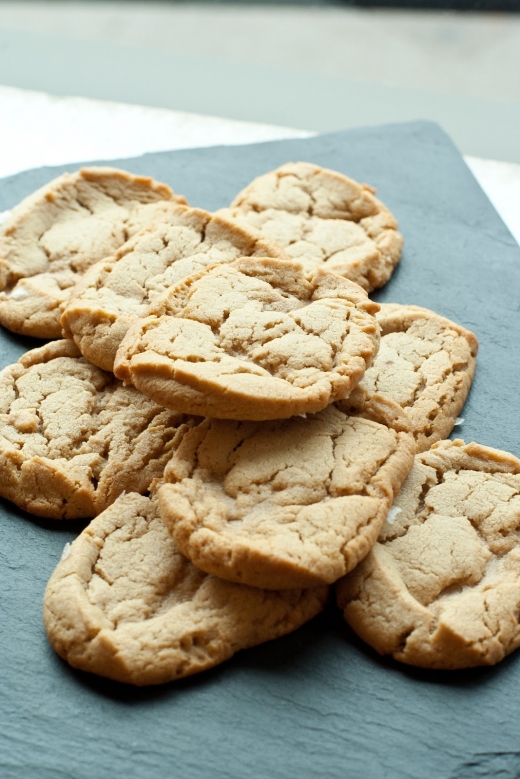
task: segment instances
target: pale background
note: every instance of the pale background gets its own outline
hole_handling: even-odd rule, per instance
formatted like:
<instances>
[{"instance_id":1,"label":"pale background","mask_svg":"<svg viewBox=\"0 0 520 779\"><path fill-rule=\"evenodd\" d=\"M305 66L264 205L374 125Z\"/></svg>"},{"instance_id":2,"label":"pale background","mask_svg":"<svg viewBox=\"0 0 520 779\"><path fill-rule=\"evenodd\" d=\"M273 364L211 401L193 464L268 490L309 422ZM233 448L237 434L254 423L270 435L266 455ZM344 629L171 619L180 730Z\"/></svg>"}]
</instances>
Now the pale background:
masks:
<instances>
[{"instance_id":1,"label":"pale background","mask_svg":"<svg viewBox=\"0 0 520 779\"><path fill-rule=\"evenodd\" d=\"M146 151L229 143L240 143L389 122L428 119L438 122L457 144L510 228L520 237L520 14L358 8L333 2L305 3L135 2L0 0L0 129L0 176L44 164L138 155Z\"/></svg>"}]
</instances>

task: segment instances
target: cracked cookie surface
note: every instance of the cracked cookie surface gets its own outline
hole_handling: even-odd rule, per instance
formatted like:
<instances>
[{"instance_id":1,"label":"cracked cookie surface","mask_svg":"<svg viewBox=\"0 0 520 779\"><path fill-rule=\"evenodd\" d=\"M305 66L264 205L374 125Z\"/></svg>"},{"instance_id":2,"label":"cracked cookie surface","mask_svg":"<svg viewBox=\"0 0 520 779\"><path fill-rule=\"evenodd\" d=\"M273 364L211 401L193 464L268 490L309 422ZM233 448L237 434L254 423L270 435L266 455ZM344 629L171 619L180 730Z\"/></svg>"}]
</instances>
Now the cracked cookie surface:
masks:
<instances>
[{"instance_id":1,"label":"cracked cookie surface","mask_svg":"<svg viewBox=\"0 0 520 779\"><path fill-rule=\"evenodd\" d=\"M0 227L0 291L0 323L14 332L41 338L61 338L60 307L68 298L73 287L87 268L116 250L136 232L157 221L177 204L186 204L185 198L174 194L170 187L149 178L110 168L85 168L75 173L62 175L28 197L12 210L9 217Z\"/></svg>"},{"instance_id":2,"label":"cracked cookie surface","mask_svg":"<svg viewBox=\"0 0 520 779\"><path fill-rule=\"evenodd\" d=\"M22 356L19 361L0 372L0 494L29 513L53 519L88 518L100 513L125 490L146 491L154 478L160 476L178 437L192 422L181 414L162 408L131 387L125 387L110 374L104 372L87 362L71 340L51 342Z\"/></svg>"},{"instance_id":3,"label":"cracked cookie surface","mask_svg":"<svg viewBox=\"0 0 520 779\"><path fill-rule=\"evenodd\" d=\"M381 308L376 317L381 329L380 347L373 364L366 372L351 398L351 402L362 403L374 393L380 393L400 404L409 417L411 428L415 438L418 452L426 451L437 441L448 437L465 402L474 376L478 341L473 333L430 310L416 306L392 304L380 304Z\"/></svg>"},{"instance_id":4,"label":"cracked cookie surface","mask_svg":"<svg viewBox=\"0 0 520 779\"><path fill-rule=\"evenodd\" d=\"M177 284L156 304L148 309L149 314L131 325L117 353L114 368L115 374L158 402L190 413L221 418L248 420L275 419L320 410L330 403L349 394L371 363L379 343L379 329L373 314L379 308L359 286L334 274L321 270L306 275L298 262L270 259L242 258L228 264L211 267Z\"/></svg>"},{"instance_id":5,"label":"cracked cookie surface","mask_svg":"<svg viewBox=\"0 0 520 779\"><path fill-rule=\"evenodd\" d=\"M92 522L73 543L67 556L59 563L48 584L44 599L44 621L49 640L57 653L75 667L120 681L137 685L159 684L200 672L224 661L240 650L288 634L323 610L328 594L328 587L271 592L219 580L200 571L181 554L160 520L156 496L146 497L133 493L121 498Z\"/></svg>"},{"instance_id":6,"label":"cracked cookie surface","mask_svg":"<svg viewBox=\"0 0 520 779\"><path fill-rule=\"evenodd\" d=\"M182 552L201 569L225 579L271 589L331 584L354 567L368 552L375 541L391 503L412 464L415 447L403 411L391 401L378 397L368 404L364 416L348 416L333 405L315 415L281 421L252 423L206 420L186 434L165 470L165 483L158 492L163 520Z\"/></svg>"},{"instance_id":7,"label":"cracked cookie surface","mask_svg":"<svg viewBox=\"0 0 520 779\"><path fill-rule=\"evenodd\" d=\"M520 460L509 453L459 440L436 443L431 450L416 456L414 466L406 480L372 551L356 569L337 584L338 603L347 621L360 637L382 654L390 654L399 661L427 668L452 669L495 664L520 645L520 543L518 533L520 525Z\"/></svg>"},{"instance_id":8,"label":"cracked cookie surface","mask_svg":"<svg viewBox=\"0 0 520 779\"><path fill-rule=\"evenodd\" d=\"M285 256L283 251L267 240L253 236L251 232L222 218L200 209L178 207L165 214L161 223L135 236L110 257L104 258L87 271L74 290L61 318L65 336L74 339L84 356L96 365L106 370L113 370L115 354L131 323L172 286L195 272L212 264L229 262L241 256Z\"/></svg>"},{"instance_id":9,"label":"cracked cookie surface","mask_svg":"<svg viewBox=\"0 0 520 779\"><path fill-rule=\"evenodd\" d=\"M397 229L397 221L386 207L375 197L373 188L356 182L337 172L304 162L287 164L256 179L237 195L229 208L218 212L231 217L239 223L256 229L263 235L278 242L291 257L300 261L308 271L323 267L355 282L368 291L385 284L400 259L403 240Z\"/></svg>"}]
</instances>

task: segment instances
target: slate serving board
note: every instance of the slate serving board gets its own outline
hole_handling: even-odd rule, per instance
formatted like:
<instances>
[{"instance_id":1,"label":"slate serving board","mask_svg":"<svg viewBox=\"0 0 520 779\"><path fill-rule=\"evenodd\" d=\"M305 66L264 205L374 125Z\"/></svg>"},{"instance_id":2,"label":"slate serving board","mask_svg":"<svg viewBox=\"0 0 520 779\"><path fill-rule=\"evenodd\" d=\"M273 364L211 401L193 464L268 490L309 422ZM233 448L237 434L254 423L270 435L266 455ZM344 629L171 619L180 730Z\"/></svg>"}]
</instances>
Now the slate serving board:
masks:
<instances>
[{"instance_id":1,"label":"slate serving board","mask_svg":"<svg viewBox=\"0 0 520 779\"><path fill-rule=\"evenodd\" d=\"M43 590L66 542L72 540L85 523L40 521L0 501L0 778L5 779L153 779L172 776L184 779L295 779L430 779L520 778L520 651L495 668L449 673L418 671L380 658L351 634L334 607L289 637L243 652L220 667L191 679L157 688L138 690L72 670L54 654L45 638L40 614ZM396 215L406 240L403 260L388 285L375 296L378 300L424 305L474 330L480 341L477 373L458 436L520 454L520 407L518 346L520 342L520 250L448 138L436 125L422 122L343 132L310 139L152 154L112 164L161 179L188 197L190 203L211 210L224 205L254 177L290 160L310 160L377 186L379 195ZM23 197L71 166L28 171L0 182L0 211L12 207ZM0 332L1 368L40 342Z\"/></svg>"}]
</instances>

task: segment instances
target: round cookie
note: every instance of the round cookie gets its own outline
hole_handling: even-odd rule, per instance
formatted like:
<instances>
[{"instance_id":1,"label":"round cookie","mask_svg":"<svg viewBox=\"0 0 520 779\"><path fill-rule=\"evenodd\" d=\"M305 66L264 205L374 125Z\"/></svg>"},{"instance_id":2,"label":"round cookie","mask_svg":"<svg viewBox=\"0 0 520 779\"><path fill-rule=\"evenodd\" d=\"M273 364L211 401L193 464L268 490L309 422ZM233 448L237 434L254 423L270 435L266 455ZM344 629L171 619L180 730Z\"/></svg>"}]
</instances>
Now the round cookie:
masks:
<instances>
[{"instance_id":1,"label":"round cookie","mask_svg":"<svg viewBox=\"0 0 520 779\"><path fill-rule=\"evenodd\" d=\"M350 393L371 363L379 343L379 329L373 314L378 308L360 287L334 274L321 270L306 275L299 263L273 259L242 258L229 264L213 266L189 277L176 285L159 301L148 309L148 316L138 320L130 327L118 351L114 367L115 374L161 404L191 413L214 417L247 420L275 419L318 410Z\"/></svg>"},{"instance_id":2,"label":"round cookie","mask_svg":"<svg viewBox=\"0 0 520 779\"><path fill-rule=\"evenodd\" d=\"M60 305L66 301L75 284L88 267L116 250L136 232L157 221L177 204L186 204L185 197L175 195L167 185L117 169L92 167L60 176L25 199L11 211L9 218L0 225L0 291L0 323L14 332L42 338L61 338Z\"/></svg>"},{"instance_id":3,"label":"round cookie","mask_svg":"<svg viewBox=\"0 0 520 779\"><path fill-rule=\"evenodd\" d=\"M139 685L159 684L200 672L224 661L240 650L288 634L323 610L329 588L268 592L219 580L200 571L181 555L161 522L155 495L149 498L133 493L121 498L92 522L73 543L51 577L44 596L44 623L50 641L56 652L72 666L123 682Z\"/></svg>"},{"instance_id":4,"label":"round cookie","mask_svg":"<svg viewBox=\"0 0 520 779\"><path fill-rule=\"evenodd\" d=\"M351 405L362 404L374 393L380 393L400 404L407 414L416 442L418 453L427 450L437 441L448 437L467 397L475 372L478 341L473 333L428 309L410 305L380 304L381 308L376 317L381 329L380 347L373 364L366 372L349 401Z\"/></svg>"},{"instance_id":5,"label":"round cookie","mask_svg":"<svg viewBox=\"0 0 520 779\"><path fill-rule=\"evenodd\" d=\"M404 413L396 404L378 396L369 403L364 416L348 416L333 405L316 414L282 421L255 423L208 420L187 432L165 470L165 483L158 492L164 523L183 553L199 568L222 578L268 589L314 586L321 583L331 584L354 567L368 552L376 540L390 505L413 462L414 445Z\"/></svg>"},{"instance_id":6,"label":"round cookie","mask_svg":"<svg viewBox=\"0 0 520 779\"><path fill-rule=\"evenodd\" d=\"M495 664L520 645L520 544L518 536L520 521L520 460L508 453L476 444L457 440L437 442L431 450L418 455L372 551L356 569L337 584L338 603L347 621L361 638L382 654L390 654L401 662L432 669L454 669Z\"/></svg>"},{"instance_id":7,"label":"round cookie","mask_svg":"<svg viewBox=\"0 0 520 779\"><path fill-rule=\"evenodd\" d=\"M166 410L86 361L71 340L51 342L22 356L19 361L0 372L0 495L34 515L55 519L87 518L100 513L125 490L145 492L153 479L161 475L177 439L192 422L179 413Z\"/></svg>"},{"instance_id":8,"label":"round cookie","mask_svg":"<svg viewBox=\"0 0 520 779\"><path fill-rule=\"evenodd\" d=\"M121 247L114 255L102 260L89 269L73 291L61 317L64 336L74 339L84 356L96 365L106 370L113 370L115 354L131 323L174 284L208 265L229 262L241 256L285 256L279 247L224 219L200 209L178 207L165 215L161 223L140 233Z\"/></svg>"},{"instance_id":9,"label":"round cookie","mask_svg":"<svg viewBox=\"0 0 520 779\"><path fill-rule=\"evenodd\" d=\"M230 208L220 211L246 226L256 228L262 235L278 242L290 256L300 261L308 272L322 267L350 279L369 291L386 283L400 259L403 241L402 237L397 231L397 221L390 212L374 195L375 190L367 185L358 183L337 172L310 163L301 162L287 164L256 179L237 195Z\"/></svg>"}]
</instances>

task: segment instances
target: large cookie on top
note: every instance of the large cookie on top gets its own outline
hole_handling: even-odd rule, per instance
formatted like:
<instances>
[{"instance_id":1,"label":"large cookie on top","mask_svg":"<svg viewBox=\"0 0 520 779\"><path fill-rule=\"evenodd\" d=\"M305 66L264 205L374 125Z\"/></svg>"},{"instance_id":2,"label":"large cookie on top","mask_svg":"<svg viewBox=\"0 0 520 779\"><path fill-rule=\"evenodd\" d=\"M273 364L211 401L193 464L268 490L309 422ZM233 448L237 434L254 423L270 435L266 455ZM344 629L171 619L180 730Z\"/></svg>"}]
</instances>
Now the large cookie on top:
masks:
<instances>
[{"instance_id":1,"label":"large cookie on top","mask_svg":"<svg viewBox=\"0 0 520 779\"><path fill-rule=\"evenodd\" d=\"M376 317L381 329L380 347L373 364L366 372L349 402L362 404L375 393L381 393L401 405L409 419L419 452L427 450L437 441L448 437L465 403L475 372L478 341L472 332L430 310L412 305L382 304Z\"/></svg>"},{"instance_id":2,"label":"large cookie on top","mask_svg":"<svg viewBox=\"0 0 520 779\"><path fill-rule=\"evenodd\" d=\"M368 291L385 284L400 259L403 240L397 229L397 221L387 208L374 196L375 189L367 185L358 183L337 172L306 162L286 164L277 169L255 179L235 198L229 209L223 209L222 213L231 216L241 224L258 230L260 234L278 242L289 255L299 260L309 272L322 267L354 281Z\"/></svg>"},{"instance_id":3,"label":"large cookie on top","mask_svg":"<svg viewBox=\"0 0 520 779\"><path fill-rule=\"evenodd\" d=\"M186 204L185 198L174 194L170 187L149 178L110 168L85 168L73 174L64 174L23 200L0 226L0 291L0 323L14 332L42 338L57 338L61 336L60 307L69 297L71 290L84 272L97 261L113 253L135 233L158 220L176 204Z\"/></svg>"},{"instance_id":4,"label":"large cookie on top","mask_svg":"<svg viewBox=\"0 0 520 779\"><path fill-rule=\"evenodd\" d=\"M319 613L325 605L329 588L322 587L305 590L265 591L220 580L199 570L182 555L168 534L160 518L155 493L149 498L133 493L121 498L92 522L73 543L51 577L44 596L44 622L50 642L59 655L75 667L123 682L139 685L159 684L200 672L226 660L238 651L289 633Z\"/></svg>"},{"instance_id":5,"label":"large cookie on top","mask_svg":"<svg viewBox=\"0 0 520 779\"><path fill-rule=\"evenodd\" d=\"M520 545L518 535L520 523L520 460L508 453L476 444L457 440L438 442L430 451L419 454L372 551L356 569L337 584L338 601L347 621L363 639L382 654L390 654L399 661L428 668L452 669L495 664L520 645Z\"/></svg>"},{"instance_id":6,"label":"large cookie on top","mask_svg":"<svg viewBox=\"0 0 520 779\"><path fill-rule=\"evenodd\" d=\"M115 354L131 323L173 285L195 272L213 264L230 262L241 256L259 256L284 257L284 252L270 240L255 237L250 231L201 209L178 207L164 214L162 221L154 227L140 233L121 247L115 254L100 261L87 271L74 290L61 318L65 336L74 339L84 356L96 365L106 370L113 370Z\"/></svg>"},{"instance_id":7,"label":"large cookie on top","mask_svg":"<svg viewBox=\"0 0 520 779\"><path fill-rule=\"evenodd\" d=\"M126 490L145 492L153 479L160 476L178 438L191 422L178 413L162 408L131 387L125 387L111 375L88 363L71 340L51 342L22 356L19 361L0 372L0 495L34 515L55 519L67 519L96 516Z\"/></svg>"},{"instance_id":8,"label":"large cookie on top","mask_svg":"<svg viewBox=\"0 0 520 779\"><path fill-rule=\"evenodd\" d=\"M115 374L161 404L191 413L220 418L251 420L282 418L319 410L352 391L373 359L379 343L379 328L373 315L379 309L359 286L335 274L322 270L306 273L298 262L272 259L242 258L231 263L208 268L175 285L162 299L148 309L148 315L131 325L118 351L114 366Z\"/></svg>"},{"instance_id":9,"label":"large cookie on top","mask_svg":"<svg viewBox=\"0 0 520 779\"><path fill-rule=\"evenodd\" d=\"M312 586L334 582L361 561L376 540L393 499L412 464L415 448L404 413L395 403L376 396L360 416L347 415L333 405L316 414L281 421L249 423L209 419L187 432L165 470L165 484L158 490L163 520L182 552L201 569L226 579L268 589Z\"/></svg>"}]
</instances>

